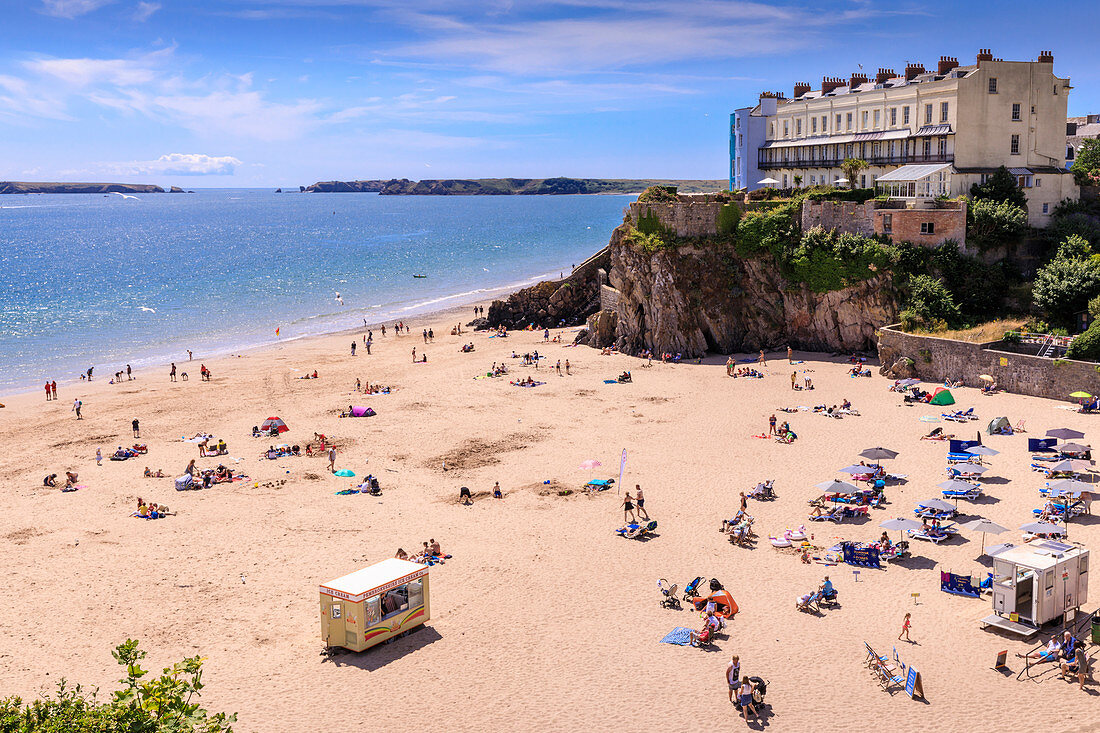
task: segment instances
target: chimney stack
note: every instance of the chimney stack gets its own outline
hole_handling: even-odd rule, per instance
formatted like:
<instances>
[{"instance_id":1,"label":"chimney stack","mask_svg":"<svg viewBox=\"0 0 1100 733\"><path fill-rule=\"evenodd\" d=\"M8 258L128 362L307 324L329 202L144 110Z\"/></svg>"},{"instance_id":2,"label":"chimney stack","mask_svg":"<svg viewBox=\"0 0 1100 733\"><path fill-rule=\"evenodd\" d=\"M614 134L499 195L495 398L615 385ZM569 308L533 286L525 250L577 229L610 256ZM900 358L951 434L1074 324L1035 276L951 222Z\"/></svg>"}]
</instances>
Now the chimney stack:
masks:
<instances>
[{"instance_id":1,"label":"chimney stack","mask_svg":"<svg viewBox=\"0 0 1100 733\"><path fill-rule=\"evenodd\" d=\"M793 98L797 98L811 91L811 85L804 82L795 82L793 89Z\"/></svg>"},{"instance_id":2,"label":"chimney stack","mask_svg":"<svg viewBox=\"0 0 1100 733\"><path fill-rule=\"evenodd\" d=\"M1038 63L1049 63L1053 64L1054 58L1052 52L1048 51L1042 51L1038 58Z\"/></svg>"},{"instance_id":3,"label":"chimney stack","mask_svg":"<svg viewBox=\"0 0 1100 733\"><path fill-rule=\"evenodd\" d=\"M937 74L942 75L946 74L959 65L957 58L944 56L941 56L938 65Z\"/></svg>"},{"instance_id":4,"label":"chimney stack","mask_svg":"<svg viewBox=\"0 0 1100 733\"><path fill-rule=\"evenodd\" d=\"M976 60L979 67L982 61L992 61L993 59L991 49L980 49L977 55Z\"/></svg>"},{"instance_id":5,"label":"chimney stack","mask_svg":"<svg viewBox=\"0 0 1100 733\"><path fill-rule=\"evenodd\" d=\"M854 88L857 86L868 82L868 77L863 74L854 73L850 76L849 85L850 88Z\"/></svg>"},{"instance_id":6,"label":"chimney stack","mask_svg":"<svg viewBox=\"0 0 1100 733\"><path fill-rule=\"evenodd\" d=\"M896 72L892 69L879 68L875 81L876 84L881 84L890 79L896 77Z\"/></svg>"},{"instance_id":7,"label":"chimney stack","mask_svg":"<svg viewBox=\"0 0 1100 733\"><path fill-rule=\"evenodd\" d=\"M843 85L843 80L831 77L822 77L822 95L827 94L830 92Z\"/></svg>"},{"instance_id":8,"label":"chimney stack","mask_svg":"<svg viewBox=\"0 0 1100 733\"><path fill-rule=\"evenodd\" d=\"M925 68L920 64L907 64L905 72L905 77L907 81L911 81L921 74L925 73Z\"/></svg>"}]
</instances>

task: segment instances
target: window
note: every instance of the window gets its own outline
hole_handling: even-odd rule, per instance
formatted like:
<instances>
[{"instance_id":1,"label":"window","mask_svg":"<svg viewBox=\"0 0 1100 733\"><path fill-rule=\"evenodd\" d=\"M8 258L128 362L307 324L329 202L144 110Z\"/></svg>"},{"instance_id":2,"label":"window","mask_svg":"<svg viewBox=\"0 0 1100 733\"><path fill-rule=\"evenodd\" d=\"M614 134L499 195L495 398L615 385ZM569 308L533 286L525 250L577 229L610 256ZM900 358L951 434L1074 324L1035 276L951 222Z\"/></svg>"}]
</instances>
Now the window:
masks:
<instances>
[{"instance_id":1,"label":"window","mask_svg":"<svg viewBox=\"0 0 1100 733\"><path fill-rule=\"evenodd\" d=\"M396 614L409 609L409 594L411 583L393 589L388 591L381 596L381 605L382 619L388 618Z\"/></svg>"},{"instance_id":2,"label":"window","mask_svg":"<svg viewBox=\"0 0 1100 733\"><path fill-rule=\"evenodd\" d=\"M860 176L860 187L862 188L866 188L866 176L865 174Z\"/></svg>"},{"instance_id":3,"label":"window","mask_svg":"<svg viewBox=\"0 0 1100 733\"><path fill-rule=\"evenodd\" d=\"M852 130L853 120L853 113L849 112L846 116L846 128L848 131Z\"/></svg>"},{"instance_id":4,"label":"window","mask_svg":"<svg viewBox=\"0 0 1100 733\"><path fill-rule=\"evenodd\" d=\"M810 179L810 184L811 186L816 185L816 175L811 174Z\"/></svg>"},{"instance_id":5,"label":"window","mask_svg":"<svg viewBox=\"0 0 1100 733\"><path fill-rule=\"evenodd\" d=\"M903 125L910 125L910 106L903 106Z\"/></svg>"},{"instance_id":6,"label":"window","mask_svg":"<svg viewBox=\"0 0 1100 733\"><path fill-rule=\"evenodd\" d=\"M931 138L925 138L923 142L923 155L927 158L931 156Z\"/></svg>"},{"instance_id":7,"label":"window","mask_svg":"<svg viewBox=\"0 0 1100 733\"><path fill-rule=\"evenodd\" d=\"M868 126L868 111L862 111L861 122L862 129L866 130Z\"/></svg>"},{"instance_id":8,"label":"window","mask_svg":"<svg viewBox=\"0 0 1100 733\"><path fill-rule=\"evenodd\" d=\"M897 107L894 108L890 108L890 120L889 125L894 128L897 124Z\"/></svg>"},{"instance_id":9,"label":"window","mask_svg":"<svg viewBox=\"0 0 1100 733\"><path fill-rule=\"evenodd\" d=\"M930 235L935 233L935 226L934 222L921 222L921 234L925 234Z\"/></svg>"},{"instance_id":10,"label":"window","mask_svg":"<svg viewBox=\"0 0 1100 733\"><path fill-rule=\"evenodd\" d=\"M892 232L892 214L888 213L883 214L882 220L883 226L883 232L888 234Z\"/></svg>"},{"instance_id":11,"label":"window","mask_svg":"<svg viewBox=\"0 0 1100 733\"><path fill-rule=\"evenodd\" d=\"M1046 215L1049 211L1049 204L1047 203L1043 203L1042 206L1042 213Z\"/></svg>"},{"instance_id":12,"label":"window","mask_svg":"<svg viewBox=\"0 0 1100 733\"><path fill-rule=\"evenodd\" d=\"M1041 178L1037 177L1035 178L1034 179L1034 186L1037 187L1041 187Z\"/></svg>"},{"instance_id":13,"label":"window","mask_svg":"<svg viewBox=\"0 0 1100 733\"><path fill-rule=\"evenodd\" d=\"M839 132L841 128L842 118L842 114L837 114L836 117L834 132Z\"/></svg>"},{"instance_id":14,"label":"window","mask_svg":"<svg viewBox=\"0 0 1100 733\"><path fill-rule=\"evenodd\" d=\"M787 174L783 174L782 177L782 186L784 189L788 187L788 178Z\"/></svg>"},{"instance_id":15,"label":"window","mask_svg":"<svg viewBox=\"0 0 1100 733\"><path fill-rule=\"evenodd\" d=\"M876 109L873 114L873 124L875 128L878 128L880 124L880 110Z\"/></svg>"},{"instance_id":16,"label":"window","mask_svg":"<svg viewBox=\"0 0 1100 733\"><path fill-rule=\"evenodd\" d=\"M1013 103L1012 106L1011 119L1014 121L1020 121L1021 117L1021 104L1017 103Z\"/></svg>"},{"instance_id":17,"label":"window","mask_svg":"<svg viewBox=\"0 0 1100 733\"><path fill-rule=\"evenodd\" d=\"M802 122L801 118L796 120L796 136L801 136L802 132Z\"/></svg>"},{"instance_id":18,"label":"window","mask_svg":"<svg viewBox=\"0 0 1100 733\"><path fill-rule=\"evenodd\" d=\"M988 83L988 94L997 94L997 79L994 77L990 77Z\"/></svg>"},{"instance_id":19,"label":"window","mask_svg":"<svg viewBox=\"0 0 1100 733\"><path fill-rule=\"evenodd\" d=\"M1013 155L1020 155L1019 145L1019 141L1020 137L1018 134L1013 134L1011 137L1010 152Z\"/></svg>"},{"instance_id":20,"label":"window","mask_svg":"<svg viewBox=\"0 0 1100 733\"><path fill-rule=\"evenodd\" d=\"M774 139L775 137L775 130L776 130L774 121L773 123L769 123L769 138Z\"/></svg>"},{"instance_id":21,"label":"window","mask_svg":"<svg viewBox=\"0 0 1100 733\"><path fill-rule=\"evenodd\" d=\"M933 114L933 105L929 103L925 105L925 124L927 125L932 124Z\"/></svg>"},{"instance_id":22,"label":"window","mask_svg":"<svg viewBox=\"0 0 1100 733\"><path fill-rule=\"evenodd\" d=\"M1036 109L1034 105L1032 105L1030 110L1032 115L1035 115L1036 111Z\"/></svg>"},{"instance_id":23,"label":"window","mask_svg":"<svg viewBox=\"0 0 1100 733\"><path fill-rule=\"evenodd\" d=\"M1074 160L1074 150L1071 146L1067 146L1066 153L1066 160Z\"/></svg>"},{"instance_id":24,"label":"window","mask_svg":"<svg viewBox=\"0 0 1100 733\"><path fill-rule=\"evenodd\" d=\"M1053 93L1056 97L1058 94L1058 87L1056 83L1053 87Z\"/></svg>"},{"instance_id":25,"label":"window","mask_svg":"<svg viewBox=\"0 0 1100 733\"><path fill-rule=\"evenodd\" d=\"M941 102L940 109L940 121L945 124L948 120L949 102Z\"/></svg>"},{"instance_id":26,"label":"window","mask_svg":"<svg viewBox=\"0 0 1100 733\"><path fill-rule=\"evenodd\" d=\"M788 120L783 120L783 137L785 138L789 137L789 124Z\"/></svg>"},{"instance_id":27,"label":"window","mask_svg":"<svg viewBox=\"0 0 1100 733\"><path fill-rule=\"evenodd\" d=\"M940 137L938 143L938 153L941 157L947 155L947 137Z\"/></svg>"},{"instance_id":28,"label":"window","mask_svg":"<svg viewBox=\"0 0 1100 733\"><path fill-rule=\"evenodd\" d=\"M811 118L811 134L815 134L817 131L817 119L818 118L815 117Z\"/></svg>"},{"instance_id":29,"label":"window","mask_svg":"<svg viewBox=\"0 0 1100 733\"><path fill-rule=\"evenodd\" d=\"M821 115L821 130L824 134L827 130L827 122L828 118L827 115Z\"/></svg>"}]
</instances>

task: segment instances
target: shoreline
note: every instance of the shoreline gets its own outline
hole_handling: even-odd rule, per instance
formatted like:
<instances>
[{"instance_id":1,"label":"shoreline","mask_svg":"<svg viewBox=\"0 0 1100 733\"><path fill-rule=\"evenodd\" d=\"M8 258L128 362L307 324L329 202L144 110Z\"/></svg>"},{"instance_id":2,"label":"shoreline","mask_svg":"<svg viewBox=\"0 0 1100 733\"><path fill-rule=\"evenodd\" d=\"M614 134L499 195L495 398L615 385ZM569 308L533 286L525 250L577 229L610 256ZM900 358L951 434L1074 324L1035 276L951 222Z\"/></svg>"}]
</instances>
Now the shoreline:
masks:
<instances>
[{"instance_id":1,"label":"shoreline","mask_svg":"<svg viewBox=\"0 0 1100 733\"><path fill-rule=\"evenodd\" d=\"M205 361L211 363L241 355L257 355L269 350L273 351L290 344L309 344L335 337L353 335L358 339L366 329L377 330L383 322L389 329L395 321L407 321L411 318L419 318L432 328L436 321L449 315L462 316L464 325L469 318L468 308L476 304L488 306L493 300L505 298L515 292L543 281L554 280L551 273L545 273L519 282L497 287L476 289L434 299L429 304L413 305L379 314L380 318L366 326L355 326L279 338L265 343L234 343L199 354L192 361ZM0 387L0 397L10 401L40 393L40 389L15 385L10 388ZM161 361L161 357L154 356L144 360L135 360L129 363L136 366L133 372L147 371L162 367L167 370L173 359ZM89 383L78 378L57 381L59 390L85 386ZM95 384L109 384L114 372L101 373ZM441 301L456 301L440 307ZM186 347L182 346L179 353L186 354ZM174 363L188 363L177 359ZM97 372L101 366L93 365Z\"/></svg>"}]
</instances>

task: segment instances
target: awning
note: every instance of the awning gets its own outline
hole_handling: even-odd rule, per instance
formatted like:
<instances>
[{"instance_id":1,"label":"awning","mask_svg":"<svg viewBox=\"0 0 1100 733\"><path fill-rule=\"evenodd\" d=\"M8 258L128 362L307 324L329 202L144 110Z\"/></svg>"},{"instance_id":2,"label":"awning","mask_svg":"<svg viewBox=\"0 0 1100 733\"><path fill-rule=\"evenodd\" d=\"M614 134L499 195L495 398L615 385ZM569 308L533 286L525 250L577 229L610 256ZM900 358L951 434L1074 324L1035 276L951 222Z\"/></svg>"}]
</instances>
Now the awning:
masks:
<instances>
[{"instance_id":1,"label":"awning","mask_svg":"<svg viewBox=\"0 0 1100 733\"><path fill-rule=\"evenodd\" d=\"M911 182L921 180L929 176L947 169L951 169L951 164L909 164L900 167L875 179L875 183L896 181L901 182Z\"/></svg>"},{"instance_id":2,"label":"awning","mask_svg":"<svg viewBox=\"0 0 1100 733\"><path fill-rule=\"evenodd\" d=\"M1032 171L1026 168L1009 168L1008 171L1011 174L1015 176L1029 176L1033 175Z\"/></svg>"},{"instance_id":3,"label":"awning","mask_svg":"<svg viewBox=\"0 0 1100 733\"><path fill-rule=\"evenodd\" d=\"M783 148L798 147L812 145L820 145L841 144L853 142L857 136L848 134L847 135L810 137L791 140L779 140L769 141L760 146L762 148Z\"/></svg>"},{"instance_id":4,"label":"awning","mask_svg":"<svg viewBox=\"0 0 1100 733\"><path fill-rule=\"evenodd\" d=\"M952 130L950 124L941 124L939 125L927 125L920 128L916 131L915 136L919 137L926 136L935 136L952 134Z\"/></svg>"}]
</instances>

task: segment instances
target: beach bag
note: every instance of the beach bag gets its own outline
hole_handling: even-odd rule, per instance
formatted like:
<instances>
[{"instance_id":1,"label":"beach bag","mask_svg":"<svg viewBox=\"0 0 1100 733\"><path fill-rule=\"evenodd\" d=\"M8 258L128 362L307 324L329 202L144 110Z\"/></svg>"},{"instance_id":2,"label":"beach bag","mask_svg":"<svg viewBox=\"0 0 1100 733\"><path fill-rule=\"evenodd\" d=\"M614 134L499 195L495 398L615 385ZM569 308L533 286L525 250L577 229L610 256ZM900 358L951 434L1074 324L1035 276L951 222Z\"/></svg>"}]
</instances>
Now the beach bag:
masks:
<instances>
[{"instance_id":1,"label":"beach bag","mask_svg":"<svg viewBox=\"0 0 1100 733\"><path fill-rule=\"evenodd\" d=\"M185 474L175 479L175 487L178 492L192 488L192 476L189 474Z\"/></svg>"}]
</instances>

